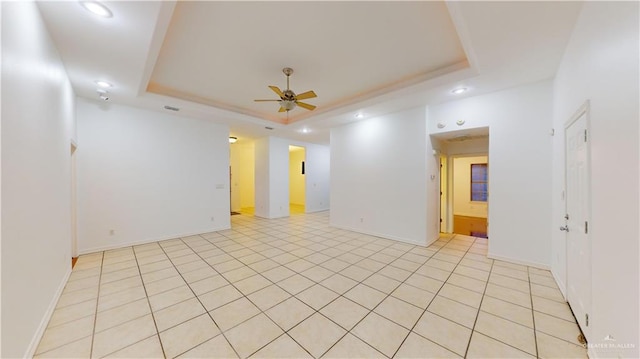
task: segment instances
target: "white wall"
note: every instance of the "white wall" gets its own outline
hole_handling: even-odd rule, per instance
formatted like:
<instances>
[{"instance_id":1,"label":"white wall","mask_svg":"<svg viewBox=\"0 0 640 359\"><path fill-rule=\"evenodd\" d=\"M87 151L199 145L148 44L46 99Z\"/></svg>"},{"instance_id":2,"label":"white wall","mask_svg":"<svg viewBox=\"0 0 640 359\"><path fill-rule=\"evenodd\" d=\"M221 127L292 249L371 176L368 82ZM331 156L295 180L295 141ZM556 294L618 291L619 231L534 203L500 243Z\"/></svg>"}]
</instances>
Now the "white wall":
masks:
<instances>
[{"instance_id":1,"label":"white wall","mask_svg":"<svg viewBox=\"0 0 640 359\"><path fill-rule=\"evenodd\" d=\"M362 121L331 129L331 225L373 235L424 245L436 239L439 231L438 216L439 211L438 196L433 197L433 191L439 191L437 178L438 156L433 156L430 141L426 134L426 109L423 107ZM432 204L431 208L427 208L428 201Z\"/></svg>"},{"instance_id":2,"label":"white wall","mask_svg":"<svg viewBox=\"0 0 640 359\"><path fill-rule=\"evenodd\" d=\"M77 154L79 217L79 249L81 253L230 228L228 127L213 123L124 106L79 99L77 104L78 132L81 141Z\"/></svg>"},{"instance_id":3,"label":"white wall","mask_svg":"<svg viewBox=\"0 0 640 359\"><path fill-rule=\"evenodd\" d=\"M454 215L477 217L483 218L487 218L487 202L476 202L471 201L471 164L477 164L488 163L488 156L472 156L468 157L453 157L453 211Z\"/></svg>"},{"instance_id":4,"label":"white wall","mask_svg":"<svg viewBox=\"0 0 640 359\"><path fill-rule=\"evenodd\" d=\"M304 148L300 148L297 150L290 150L289 155L289 200L291 204L300 205L305 205L305 175L303 175L301 170L303 161L305 161L305 152Z\"/></svg>"},{"instance_id":5,"label":"white wall","mask_svg":"<svg viewBox=\"0 0 640 359\"><path fill-rule=\"evenodd\" d=\"M550 80L528 85L480 96L472 97L429 107L429 132L435 134L447 132L454 128L458 130L485 127L489 127L489 156L491 163L489 170L489 213L490 237L488 255L494 258L501 258L542 267L551 267L551 224L548 217L551 212L551 172L552 138L550 134L552 123L552 84ZM466 120L463 126L456 126L456 120ZM437 128L438 121L448 125L442 129Z\"/></svg>"},{"instance_id":6,"label":"white wall","mask_svg":"<svg viewBox=\"0 0 640 359\"><path fill-rule=\"evenodd\" d=\"M265 137L256 140L254 146L255 172L254 170L255 196L255 215L259 217L270 218L269 206L270 196L270 156L270 137Z\"/></svg>"},{"instance_id":7,"label":"white wall","mask_svg":"<svg viewBox=\"0 0 640 359\"><path fill-rule=\"evenodd\" d=\"M71 269L71 190L70 142L75 137L74 94L57 51L33 2L1 2L2 44L2 130L1 137L2 169L1 184L2 288L1 292L2 314L2 346L0 356L4 358L31 357L40 338Z\"/></svg>"},{"instance_id":8,"label":"white wall","mask_svg":"<svg viewBox=\"0 0 640 359\"><path fill-rule=\"evenodd\" d=\"M614 344L632 344L635 348L623 349L594 348L590 350L591 357L617 357L640 358L639 303L639 185L639 69L639 4L635 2L585 2L555 81L554 110L554 126L557 134L553 139L554 148L553 203L553 272L563 290L566 284L566 265L565 236L555 229L564 224L565 202L560 198L564 187L564 124L586 100L590 100L591 206L590 234L592 258L593 292L589 344L612 344L603 340L609 334L616 340Z\"/></svg>"},{"instance_id":9,"label":"white wall","mask_svg":"<svg viewBox=\"0 0 640 359\"><path fill-rule=\"evenodd\" d=\"M330 150L329 146L308 143L292 142L292 144L301 145L305 146L305 212L309 213L329 210L330 204Z\"/></svg>"}]
</instances>

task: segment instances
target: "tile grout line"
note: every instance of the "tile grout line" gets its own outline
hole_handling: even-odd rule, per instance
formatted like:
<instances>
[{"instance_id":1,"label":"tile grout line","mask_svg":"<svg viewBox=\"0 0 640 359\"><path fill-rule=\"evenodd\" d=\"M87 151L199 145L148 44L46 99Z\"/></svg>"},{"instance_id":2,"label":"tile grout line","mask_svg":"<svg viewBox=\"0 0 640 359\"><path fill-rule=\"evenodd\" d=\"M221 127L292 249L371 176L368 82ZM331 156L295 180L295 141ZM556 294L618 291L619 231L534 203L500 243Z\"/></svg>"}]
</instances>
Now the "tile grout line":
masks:
<instances>
[{"instance_id":1,"label":"tile grout line","mask_svg":"<svg viewBox=\"0 0 640 359\"><path fill-rule=\"evenodd\" d=\"M345 337L350 334L362 341L370 347L375 350L379 352L386 357L388 357L376 348L372 346L366 341L362 340L351 331L371 313L374 311L375 307L372 309L367 308L361 304L356 302L349 298L343 295L348 292L352 289L361 284L374 290L379 291L379 290L368 285L363 282L381 270L390 265L391 262L386 264L381 268L377 271L372 271L372 273L360 281L356 281L352 278L345 276L345 277L355 281L357 284L341 294L337 293L338 297L335 298L317 310L313 308L315 312L321 315L326 318L330 321L346 331L344 335L343 335L334 343L321 354L321 356L327 353L339 342ZM347 300L351 301L360 306L368 310L367 314L352 326L351 329L346 329L332 319L326 316L322 313L320 311L329 305L334 302L339 298L343 298ZM384 250L394 245L390 244L364 258L361 260L349 266L356 266L357 264L365 259L369 259L378 262L377 260L369 258L372 256L379 253ZM290 330L296 327L301 324L304 320L297 324L293 327L288 330ZM387 294L381 302L385 300L391 294ZM411 251L411 249L404 252L403 255ZM353 249L360 248L368 244L364 244L361 246ZM369 271L368 269L364 268L358 266L360 268ZM396 259L400 258L402 256L398 256ZM399 324L392 321L395 324ZM322 286L319 282L318 284ZM385 264L380 262L378 263ZM415 248L415 244L413 247ZM337 272L334 274L338 274ZM326 289L332 290L328 288Z\"/></svg>"},{"instance_id":2,"label":"tile grout line","mask_svg":"<svg viewBox=\"0 0 640 359\"><path fill-rule=\"evenodd\" d=\"M482 306L486 293L487 288L489 284L490 279L493 272L493 268L496 260L492 260L491 265L491 267L489 271L489 275L487 278L480 302L478 306L478 310L476 314L476 319L475 317L474 323L471 329L471 333L467 345L464 356L466 358L468 354L469 348L470 350L471 341L473 337L474 333L476 333L475 328L477 324L478 318L480 314ZM494 338L493 338L491 339L498 340Z\"/></svg>"},{"instance_id":3,"label":"tile grout line","mask_svg":"<svg viewBox=\"0 0 640 359\"><path fill-rule=\"evenodd\" d=\"M142 274L136 253L135 249L132 245L132 250L134 257L136 261L136 266L138 270L143 289L145 293L145 297L153 320L156 331L156 335L160 344L161 349L164 357L166 358L166 353L164 349L164 344L163 344L160 336L160 332L156 321L154 312L150 302L150 300ZM148 339L146 337L140 341ZM158 243L158 247L162 248L161 247Z\"/></svg>"},{"instance_id":4,"label":"tile grout line","mask_svg":"<svg viewBox=\"0 0 640 359\"><path fill-rule=\"evenodd\" d=\"M529 267L527 267L527 273L529 281L530 298L531 304L532 323L533 327L534 342L535 346L536 352L535 354L538 359L539 357L539 351L538 346L537 335L535 319L535 310L533 300L533 294L531 286L530 274Z\"/></svg>"},{"instance_id":5,"label":"tile grout line","mask_svg":"<svg viewBox=\"0 0 640 359\"><path fill-rule=\"evenodd\" d=\"M210 312L202 302L201 300L186 280L173 261L168 255L164 247L160 246L163 251L167 256L172 264L174 269L176 270L181 278L205 311L208 316L216 326L220 332L219 335L223 336L229 345L239 358L241 357L235 348L231 344L221 328L212 316ZM186 350L183 352L178 354L178 356L188 352L189 351L194 349L212 339L218 336L216 334L215 336ZM196 252L181 238L178 239L184 244L195 254L202 260L203 260L201 256ZM197 316L186 320L173 326L172 328L185 323L198 317L203 314ZM211 268L219 274L220 274L215 268ZM235 286L233 287L238 290Z\"/></svg>"},{"instance_id":6,"label":"tile grout line","mask_svg":"<svg viewBox=\"0 0 640 359\"><path fill-rule=\"evenodd\" d=\"M91 336L90 356L93 357L94 343L95 339L98 310L99 309L101 281L102 277L104 263L105 255L105 251L103 251L101 257L100 272L98 280L98 284L96 302L96 306L93 323L93 328Z\"/></svg>"},{"instance_id":7,"label":"tile grout line","mask_svg":"<svg viewBox=\"0 0 640 359\"><path fill-rule=\"evenodd\" d=\"M338 293L335 294L338 294L338 297L334 298L335 299L324 305L324 306L317 310L315 308L311 307L306 303L301 301L304 304L310 308L314 311L314 315L316 312L326 318L340 327L342 327L337 323L336 323L330 318L328 318L321 313L320 312L320 310L339 298L340 297L342 297L342 295ZM305 318L305 319L298 323L288 330L284 331L284 329L280 327L277 323L273 322L277 326L287 334L295 342L306 351L308 352L305 347L299 344L295 339L291 337L288 333L291 329L295 328L295 327L303 322L311 316L313 315L312 313L311 315ZM388 248L392 247L395 243L392 243L386 246L382 246L382 248L377 251L375 251L367 257L363 257L362 259L355 263L354 264L348 263L350 264L349 266L357 265L356 263L358 263L365 259L366 259ZM295 273L304 277L310 280L315 283L315 284L311 286L311 287L315 285L316 284L321 285L323 288L324 286L318 282L307 277L306 277L301 273L297 271L294 271ZM337 256L332 256L334 257L327 256L330 257L330 258L316 265L316 266L320 266L321 263L325 263L333 259L337 259ZM280 267L284 267L290 270L292 269L285 266L287 265L285 264L293 262L296 260L292 260L283 264L279 264L281 263L277 262L280 266ZM368 276L366 277L361 281L356 283L361 284L368 286L362 282L374 274L378 272L377 271L372 273ZM286 292L292 297L298 299L296 300L300 300L295 296L298 294L299 294L307 289L309 288L307 288L302 291L298 293L294 294L289 293L291 292ZM351 250L353 250L359 248L361 248L372 243L364 243L359 246L357 246ZM239 259L233 256L228 253L222 248L221 248L213 243L211 243L220 249L224 251L231 256L235 258L241 262ZM245 295L241 291L239 292L243 294L243 298L244 297L254 305L256 305ZM259 308L257 309L260 309L261 313L266 314L264 315L272 321L273 321L266 313ZM253 316L252 317L240 323L235 326L234 327L238 326L256 316ZM264 347L259 348L258 351L260 350L266 346L272 343L274 341L272 341L262 346ZM323 251L330 248L333 248L339 244L337 244L332 247L329 247L322 250ZM390 265L390 263L384 264L386 263L380 263L386 265L382 268L380 270L389 265ZM277 285L277 283L276 283L272 281L268 278L265 279L270 280L268 281L272 282L272 284ZM303 259L303 261L305 257L300 257L296 255L292 255L298 257L298 259ZM403 255L409 252L411 250L408 250L404 252ZM345 337L346 335L346 334L350 333L350 330L347 330L347 333L345 333ZM314 251L315 253L319 253L321 251ZM333 275L338 274L337 272L334 272ZM330 288L325 288L333 292ZM411 248L411 249L415 248L415 245ZM401 257L399 256L395 258L397 259ZM345 297L345 299L350 300L350 299ZM354 279L347 277L348 278L352 280ZM282 281L286 279L287 278L280 280ZM231 239L231 240L235 242L235 240ZM359 268L364 269L364 268L359 267ZM280 337L279 335L276 339ZM290 252L286 252L284 253L288 253ZM365 309L369 309L367 308L365 307ZM224 236L227 238L229 237ZM271 246L274 248L276 247ZM346 252L349 253L350 251ZM253 268L248 267L251 269ZM372 310L368 311L371 312ZM245 265L245 266L249 267L246 265ZM216 269L214 268L213 268L214 270ZM219 274L222 275L222 273ZM231 281L230 284L232 284ZM344 262L347 263L349 262ZM398 267L393 267L396 268ZM374 289L376 288L371 288ZM255 315L257 316L258 314Z\"/></svg>"},{"instance_id":8,"label":"tile grout line","mask_svg":"<svg viewBox=\"0 0 640 359\"><path fill-rule=\"evenodd\" d=\"M423 336L416 332L414 330L417 324L427 311L432 302L438 295L451 276L452 276L455 270L464 257L469 251L470 247L471 248L476 241L475 238L467 250L466 250L464 255L460 257L458 261L438 290L433 297L425 307L425 308L401 343L394 353L393 357L395 356L407 339L412 332L419 336L424 338ZM434 253L431 258L432 258L444 248L453 240L455 239L456 235L455 233L449 240ZM453 353L458 354L443 346L439 343L434 342L431 339L425 338L431 342ZM454 322L451 320L443 317L435 313L429 312L430 313L436 315L445 319L449 321Z\"/></svg>"}]
</instances>

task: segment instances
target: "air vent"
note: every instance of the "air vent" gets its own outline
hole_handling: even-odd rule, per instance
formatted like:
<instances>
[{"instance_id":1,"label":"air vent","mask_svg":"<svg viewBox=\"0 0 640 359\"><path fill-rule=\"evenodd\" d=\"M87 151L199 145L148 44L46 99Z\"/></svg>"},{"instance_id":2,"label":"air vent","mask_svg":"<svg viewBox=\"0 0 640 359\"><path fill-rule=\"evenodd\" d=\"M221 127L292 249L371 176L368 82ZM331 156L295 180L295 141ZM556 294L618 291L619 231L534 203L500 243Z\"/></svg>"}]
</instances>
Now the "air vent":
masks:
<instances>
[{"instance_id":1,"label":"air vent","mask_svg":"<svg viewBox=\"0 0 640 359\"><path fill-rule=\"evenodd\" d=\"M164 109L172 111L176 111L176 112L180 110L179 108L167 105L166 106L165 104Z\"/></svg>"},{"instance_id":2,"label":"air vent","mask_svg":"<svg viewBox=\"0 0 640 359\"><path fill-rule=\"evenodd\" d=\"M267 126L264 128L268 130L272 130L275 128Z\"/></svg>"}]
</instances>

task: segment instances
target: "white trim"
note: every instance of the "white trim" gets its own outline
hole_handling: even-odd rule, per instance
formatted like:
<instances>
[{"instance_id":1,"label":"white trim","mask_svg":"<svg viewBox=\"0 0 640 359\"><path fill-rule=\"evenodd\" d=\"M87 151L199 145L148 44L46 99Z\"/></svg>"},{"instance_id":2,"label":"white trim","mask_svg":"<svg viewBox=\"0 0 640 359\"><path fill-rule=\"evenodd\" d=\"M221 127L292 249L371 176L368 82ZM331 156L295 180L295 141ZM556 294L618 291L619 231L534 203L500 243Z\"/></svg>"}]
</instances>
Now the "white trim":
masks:
<instances>
[{"instance_id":1,"label":"white trim","mask_svg":"<svg viewBox=\"0 0 640 359\"><path fill-rule=\"evenodd\" d=\"M565 301L567 301L566 286L566 284L560 281L558 278L557 274L552 270L551 272L556 284L561 292Z\"/></svg>"},{"instance_id":2,"label":"white trim","mask_svg":"<svg viewBox=\"0 0 640 359\"><path fill-rule=\"evenodd\" d=\"M305 210L305 214L316 213L320 212L324 212L329 211L329 210L328 206L327 208L322 208L318 209L310 210L309 211Z\"/></svg>"},{"instance_id":3,"label":"white trim","mask_svg":"<svg viewBox=\"0 0 640 359\"><path fill-rule=\"evenodd\" d=\"M426 243L419 242L405 238L400 237L396 236L378 233L377 232L365 231L346 226L343 226L330 224L331 227L337 228L354 232L374 236L379 237L385 239L393 240L414 245L426 247L437 241L439 237L437 237Z\"/></svg>"},{"instance_id":4,"label":"white trim","mask_svg":"<svg viewBox=\"0 0 640 359\"><path fill-rule=\"evenodd\" d=\"M117 244L106 246L92 248L79 250L79 255L81 255L104 251L109 250L122 248L156 242L190 236L213 232L227 230L232 228L230 226L224 227L213 228L204 232L200 231L196 232L190 232L168 236L164 236L159 238L151 239L146 239L138 241Z\"/></svg>"},{"instance_id":5,"label":"white trim","mask_svg":"<svg viewBox=\"0 0 640 359\"><path fill-rule=\"evenodd\" d=\"M516 259L493 254L492 253L488 253L486 258L492 259L499 260L516 264L523 265L540 269L547 270L551 271L551 266L547 264L545 264L534 262Z\"/></svg>"},{"instance_id":6,"label":"white trim","mask_svg":"<svg viewBox=\"0 0 640 359\"><path fill-rule=\"evenodd\" d=\"M69 262L69 266L44 315L36 331L33 336L24 356L24 358L32 358L36 353L37 348L42 338L52 316L69 278L72 272L72 268Z\"/></svg>"}]
</instances>

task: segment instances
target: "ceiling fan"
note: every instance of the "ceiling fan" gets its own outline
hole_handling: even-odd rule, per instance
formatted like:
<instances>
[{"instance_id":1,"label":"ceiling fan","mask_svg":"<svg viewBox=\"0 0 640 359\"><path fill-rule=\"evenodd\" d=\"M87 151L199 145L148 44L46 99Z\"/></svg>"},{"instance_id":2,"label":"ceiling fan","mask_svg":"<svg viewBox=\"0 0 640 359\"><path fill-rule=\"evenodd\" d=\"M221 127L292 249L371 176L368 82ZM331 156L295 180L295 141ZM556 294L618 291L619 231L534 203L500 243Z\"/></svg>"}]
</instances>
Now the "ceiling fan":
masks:
<instances>
[{"instance_id":1,"label":"ceiling fan","mask_svg":"<svg viewBox=\"0 0 640 359\"><path fill-rule=\"evenodd\" d=\"M287 78L287 86L286 90L282 91L276 86L267 86L272 90L281 98L279 99L256 99L255 102L266 102L275 101L279 102L280 106L279 112L288 112L298 106L299 106L308 110L314 110L317 106L298 101L301 100L308 99L317 97L314 91L309 91L296 95L289 87L289 77L293 72L293 68L286 67L282 70Z\"/></svg>"}]
</instances>

